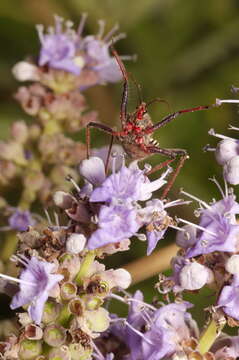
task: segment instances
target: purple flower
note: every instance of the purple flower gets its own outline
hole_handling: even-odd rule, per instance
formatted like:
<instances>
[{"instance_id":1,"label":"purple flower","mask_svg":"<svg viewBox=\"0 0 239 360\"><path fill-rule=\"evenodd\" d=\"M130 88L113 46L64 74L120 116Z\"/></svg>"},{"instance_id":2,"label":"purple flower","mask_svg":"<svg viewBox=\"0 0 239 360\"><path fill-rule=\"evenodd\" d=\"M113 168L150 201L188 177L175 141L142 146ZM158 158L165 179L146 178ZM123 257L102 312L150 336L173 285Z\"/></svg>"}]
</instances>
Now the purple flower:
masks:
<instances>
[{"instance_id":1,"label":"purple flower","mask_svg":"<svg viewBox=\"0 0 239 360\"><path fill-rule=\"evenodd\" d=\"M18 293L14 296L10 305L11 309L15 309L21 307L21 306L30 304L28 308L28 312L30 317L36 324L40 324L43 312L45 302L46 302L49 296L49 292L53 289L56 284L63 279L63 276L59 274L52 274L55 268L55 264L44 261L39 261L36 257L32 257L29 261L26 257L20 261L27 267L21 272L19 283L20 281L20 289Z\"/></svg>"},{"instance_id":2,"label":"purple flower","mask_svg":"<svg viewBox=\"0 0 239 360\"><path fill-rule=\"evenodd\" d=\"M147 255L150 255L157 245L158 241L162 239L165 233L170 226L174 227L173 223L173 219L168 215L166 209L170 207L178 205L186 204L189 202L178 200L166 203L165 203L158 199L154 199L147 202L146 207L139 210L138 213L139 217L144 225L146 225L146 234L148 242Z\"/></svg>"},{"instance_id":3,"label":"purple flower","mask_svg":"<svg viewBox=\"0 0 239 360\"><path fill-rule=\"evenodd\" d=\"M118 173L114 173L108 177L106 179L103 183L92 192L90 199L91 202L106 202L110 203L119 202L129 203L133 201L143 201L147 200L151 198L153 192L157 190L167 182L164 179L168 172L164 173L160 178L154 181L150 182L147 176L145 176L145 171L139 169L136 163L132 163L128 168L123 165Z\"/></svg>"},{"instance_id":4,"label":"purple flower","mask_svg":"<svg viewBox=\"0 0 239 360\"><path fill-rule=\"evenodd\" d=\"M18 210L18 209L9 217L8 222L11 229L19 231L27 231L28 227L34 225L35 221L33 220L31 215L29 211L25 210L27 211Z\"/></svg>"},{"instance_id":5,"label":"purple flower","mask_svg":"<svg viewBox=\"0 0 239 360\"><path fill-rule=\"evenodd\" d=\"M201 219L199 225L202 230L198 230L197 235L197 242L193 247L189 249L187 253L187 257L192 257L197 256L203 254L207 254L216 251L235 252L238 246L239 227L236 223L235 214L239 214L239 204L235 200L235 196L231 195L223 197L223 199L209 206L201 211Z\"/></svg>"},{"instance_id":6,"label":"purple flower","mask_svg":"<svg viewBox=\"0 0 239 360\"><path fill-rule=\"evenodd\" d=\"M38 31L40 40L42 46L41 47L39 58L39 65L41 66L48 65L50 68L62 70L72 73L76 75L79 75L84 65L83 57L82 59L82 63L78 62L77 64L76 44L77 36L75 32L71 29L71 25L69 22L65 22L65 30L63 30L63 19L55 15L55 26L54 30L51 30L46 34L43 33L43 28L41 25L37 27Z\"/></svg>"},{"instance_id":7,"label":"purple flower","mask_svg":"<svg viewBox=\"0 0 239 360\"><path fill-rule=\"evenodd\" d=\"M224 286L219 297L218 302L218 306L222 307L224 312L231 317L237 320L239 320L239 275L234 275L231 285L228 285Z\"/></svg>"},{"instance_id":8,"label":"purple flower","mask_svg":"<svg viewBox=\"0 0 239 360\"><path fill-rule=\"evenodd\" d=\"M105 24L103 21L99 21L99 33L95 36L86 36L81 47L84 49L87 55L87 65L99 74L100 82L117 82L122 79L122 73L117 62L115 58L110 55L109 48L112 42L112 37L114 33L118 30L118 25L114 26L108 34L103 37ZM119 40L125 38L124 32L114 36L114 43ZM129 59L131 57L124 57L125 59Z\"/></svg>"},{"instance_id":9,"label":"purple flower","mask_svg":"<svg viewBox=\"0 0 239 360\"><path fill-rule=\"evenodd\" d=\"M142 339L142 357L144 360L148 359L153 360L159 360L165 357L170 356L177 351L180 347L181 341L186 339L190 337L191 333L187 323L188 320L192 321L190 314L186 313L186 309L190 306L183 304L170 304L164 306L155 312L152 322L150 330L144 334L144 339Z\"/></svg>"},{"instance_id":10,"label":"purple flower","mask_svg":"<svg viewBox=\"0 0 239 360\"><path fill-rule=\"evenodd\" d=\"M145 339L142 340L142 344L143 360L159 360L171 355L181 348L181 342L188 339L192 336L197 336L197 327L190 314L186 312L187 308L191 307L191 304L187 303L175 304L177 303L173 303L165 306L156 311L152 320L152 325L150 330L145 333Z\"/></svg>"},{"instance_id":11,"label":"purple flower","mask_svg":"<svg viewBox=\"0 0 239 360\"><path fill-rule=\"evenodd\" d=\"M239 354L239 336L231 336L224 334L218 338L215 343L210 350L210 351L214 353L215 359L216 360L234 359L238 358Z\"/></svg>"},{"instance_id":12,"label":"purple flower","mask_svg":"<svg viewBox=\"0 0 239 360\"><path fill-rule=\"evenodd\" d=\"M99 214L98 225L99 227L90 237L87 245L88 249L95 249L103 246L107 244L120 242L120 241L132 236L136 233L140 225L137 221L136 216L137 214L134 208L130 209L124 206L118 205L114 206L101 206Z\"/></svg>"}]
</instances>

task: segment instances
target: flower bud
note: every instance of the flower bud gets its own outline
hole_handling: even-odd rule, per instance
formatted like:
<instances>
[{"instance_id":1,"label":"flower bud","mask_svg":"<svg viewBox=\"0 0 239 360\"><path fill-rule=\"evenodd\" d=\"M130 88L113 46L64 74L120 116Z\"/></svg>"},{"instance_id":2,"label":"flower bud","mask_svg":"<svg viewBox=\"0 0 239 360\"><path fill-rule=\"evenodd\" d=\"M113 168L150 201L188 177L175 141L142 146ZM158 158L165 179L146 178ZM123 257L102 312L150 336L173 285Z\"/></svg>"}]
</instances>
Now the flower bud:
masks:
<instances>
[{"instance_id":1,"label":"flower bud","mask_svg":"<svg viewBox=\"0 0 239 360\"><path fill-rule=\"evenodd\" d=\"M110 319L108 311L102 307L99 308L99 309L91 311L87 311L85 312L85 316L87 320L88 325L91 330L95 332L103 332L107 330L110 324Z\"/></svg>"},{"instance_id":2,"label":"flower bud","mask_svg":"<svg viewBox=\"0 0 239 360\"><path fill-rule=\"evenodd\" d=\"M116 283L116 287L117 286L121 288L125 289L129 287L132 281L132 278L130 273L126 270L122 268L115 270L114 271L114 279Z\"/></svg>"},{"instance_id":3,"label":"flower bud","mask_svg":"<svg viewBox=\"0 0 239 360\"><path fill-rule=\"evenodd\" d=\"M42 339L43 333L42 329L38 326L34 324L29 324L25 327L24 332L24 334L27 339L32 340L38 340Z\"/></svg>"},{"instance_id":4,"label":"flower bud","mask_svg":"<svg viewBox=\"0 0 239 360\"><path fill-rule=\"evenodd\" d=\"M92 349L87 347L88 348L84 348L81 344L77 343L74 343L69 345L69 348L71 356L71 360L86 360L91 359Z\"/></svg>"},{"instance_id":5,"label":"flower bud","mask_svg":"<svg viewBox=\"0 0 239 360\"><path fill-rule=\"evenodd\" d=\"M57 206L63 209L67 209L71 208L72 204L74 200L72 196L68 193L61 191L56 191L53 196L53 200L56 205Z\"/></svg>"},{"instance_id":6,"label":"flower bud","mask_svg":"<svg viewBox=\"0 0 239 360\"><path fill-rule=\"evenodd\" d=\"M70 352L67 346L62 346L59 348L54 348L51 350L50 351L48 355L48 360L71 360L71 357Z\"/></svg>"},{"instance_id":7,"label":"flower bud","mask_svg":"<svg viewBox=\"0 0 239 360\"><path fill-rule=\"evenodd\" d=\"M215 155L217 162L221 165L225 165L226 162L230 160L231 160L231 158L237 155L239 155L239 141L238 141L234 139L224 139L218 143L215 153Z\"/></svg>"},{"instance_id":8,"label":"flower bud","mask_svg":"<svg viewBox=\"0 0 239 360\"><path fill-rule=\"evenodd\" d=\"M14 141L12 141L7 143L1 142L0 145L0 157L5 160L10 160L15 162L16 164L21 165L26 165L27 163L26 159L25 158L25 153L24 153L22 145Z\"/></svg>"},{"instance_id":9,"label":"flower bud","mask_svg":"<svg viewBox=\"0 0 239 360\"><path fill-rule=\"evenodd\" d=\"M25 143L28 137L28 129L26 123L23 121L17 121L13 123L11 127L11 136L19 143Z\"/></svg>"},{"instance_id":10,"label":"flower bud","mask_svg":"<svg viewBox=\"0 0 239 360\"><path fill-rule=\"evenodd\" d=\"M46 324L53 322L54 322L59 315L60 311L60 304L58 304L52 301L48 300L45 304L42 318L42 322Z\"/></svg>"},{"instance_id":11,"label":"flower bud","mask_svg":"<svg viewBox=\"0 0 239 360\"><path fill-rule=\"evenodd\" d=\"M35 360L35 358L41 354L42 350L42 345L40 341L27 340L23 340L20 344L19 353L18 352L19 358L19 359L24 360Z\"/></svg>"},{"instance_id":12,"label":"flower bud","mask_svg":"<svg viewBox=\"0 0 239 360\"><path fill-rule=\"evenodd\" d=\"M239 183L239 156L235 156L232 158L224 165L223 170L224 176L226 180L227 181L231 184L234 185L238 185Z\"/></svg>"},{"instance_id":13,"label":"flower bud","mask_svg":"<svg viewBox=\"0 0 239 360\"><path fill-rule=\"evenodd\" d=\"M12 72L15 78L19 81L38 81L39 79L38 69L37 66L34 65L24 61L20 61L12 68Z\"/></svg>"},{"instance_id":14,"label":"flower bud","mask_svg":"<svg viewBox=\"0 0 239 360\"><path fill-rule=\"evenodd\" d=\"M97 157L91 157L88 159L86 159L81 162L79 166L79 171L81 176L82 176L88 181L94 185L100 185L105 179L105 166L103 160Z\"/></svg>"},{"instance_id":15,"label":"flower bud","mask_svg":"<svg viewBox=\"0 0 239 360\"><path fill-rule=\"evenodd\" d=\"M86 238L83 234L73 233L68 237L68 238L66 242L66 249L69 253L78 254L84 249L86 242Z\"/></svg>"},{"instance_id":16,"label":"flower bud","mask_svg":"<svg viewBox=\"0 0 239 360\"><path fill-rule=\"evenodd\" d=\"M58 347L64 344L64 343L66 339L66 330L62 327L59 325L54 324L50 324L45 328L43 338L45 342L49 345L53 347Z\"/></svg>"},{"instance_id":17,"label":"flower bud","mask_svg":"<svg viewBox=\"0 0 239 360\"><path fill-rule=\"evenodd\" d=\"M66 282L62 284L61 287L60 291L61 297L64 300L69 300L75 297L77 292L77 287L74 283L70 282Z\"/></svg>"},{"instance_id":18,"label":"flower bud","mask_svg":"<svg viewBox=\"0 0 239 360\"><path fill-rule=\"evenodd\" d=\"M29 133L29 138L33 140L34 140L38 139L41 133L41 130L40 126L36 124L31 124L33 125L30 125L28 129Z\"/></svg>"},{"instance_id":19,"label":"flower bud","mask_svg":"<svg viewBox=\"0 0 239 360\"><path fill-rule=\"evenodd\" d=\"M196 237L196 228L191 225L186 225L181 228L185 230L186 231L177 231L176 238L176 244L181 247L185 249L194 245L197 240Z\"/></svg>"},{"instance_id":20,"label":"flower bud","mask_svg":"<svg viewBox=\"0 0 239 360\"><path fill-rule=\"evenodd\" d=\"M211 277L210 271L207 267L200 264L196 262L192 262L192 263L185 265L182 269L179 275L180 284L184 289L189 290L196 290L202 288L206 283L210 281L210 277Z\"/></svg>"},{"instance_id":21,"label":"flower bud","mask_svg":"<svg viewBox=\"0 0 239 360\"><path fill-rule=\"evenodd\" d=\"M239 274L239 255L237 254L235 254L231 256L227 261L225 265L225 267L228 272L232 274Z\"/></svg>"}]
</instances>

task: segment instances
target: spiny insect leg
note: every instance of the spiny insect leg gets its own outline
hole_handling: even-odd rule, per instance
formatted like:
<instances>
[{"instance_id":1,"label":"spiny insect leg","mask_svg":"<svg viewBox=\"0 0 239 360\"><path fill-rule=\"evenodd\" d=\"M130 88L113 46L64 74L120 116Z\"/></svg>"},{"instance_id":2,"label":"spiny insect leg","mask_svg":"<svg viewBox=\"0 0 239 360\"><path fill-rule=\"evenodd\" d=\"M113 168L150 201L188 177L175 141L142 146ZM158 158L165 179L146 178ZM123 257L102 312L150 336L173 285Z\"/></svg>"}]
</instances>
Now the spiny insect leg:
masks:
<instances>
[{"instance_id":1,"label":"spiny insect leg","mask_svg":"<svg viewBox=\"0 0 239 360\"><path fill-rule=\"evenodd\" d=\"M171 189L177 177L185 162L189 157L187 156L189 155L182 155L179 160L176 168L173 173L164 190L161 196L161 200L165 199L165 198Z\"/></svg>"},{"instance_id":2,"label":"spiny insect leg","mask_svg":"<svg viewBox=\"0 0 239 360\"><path fill-rule=\"evenodd\" d=\"M164 126L179 116L185 113L199 111L206 110L216 105L212 105L210 106L200 106L192 108L180 110L169 115L162 119L161 121L146 129L145 129L144 133L149 134L149 133L153 133L156 130Z\"/></svg>"},{"instance_id":3,"label":"spiny insect leg","mask_svg":"<svg viewBox=\"0 0 239 360\"><path fill-rule=\"evenodd\" d=\"M89 159L90 153L90 128L93 127L98 129L113 136L113 130L109 127L105 125L99 123L91 122L87 124L86 129L86 137L87 155L87 159Z\"/></svg>"}]
</instances>

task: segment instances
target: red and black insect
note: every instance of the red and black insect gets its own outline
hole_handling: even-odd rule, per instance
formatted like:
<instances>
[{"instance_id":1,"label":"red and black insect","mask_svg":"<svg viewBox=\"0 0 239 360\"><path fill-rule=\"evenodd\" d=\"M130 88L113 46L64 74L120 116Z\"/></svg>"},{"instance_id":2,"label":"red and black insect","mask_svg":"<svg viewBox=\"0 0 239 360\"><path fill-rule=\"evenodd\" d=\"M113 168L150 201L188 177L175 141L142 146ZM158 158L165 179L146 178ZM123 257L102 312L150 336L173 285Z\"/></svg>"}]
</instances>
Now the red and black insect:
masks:
<instances>
[{"instance_id":1,"label":"red and black insect","mask_svg":"<svg viewBox=\"0 0 239 360\"><path fill-rule=\"evenodd\" d=\"M128 91L128 85L129 79L125 68L116 50L112 49L112 52L116 59L121 70L124 79L123 92L121 104L120 118L122 127L122 131L115 131L109 127L103 124L91 122L87 124L86 138L87 136L87 157L89 157L90 139L90 127L97 128L111 135L111 142L106 163L106 169L108 166L109 158L114 138L115 138L120 142L130 159L135 160L142 160L154 154L160 154L169 158L169 159L155 166L149 173L151 173L166 166L180 156L179 162L174 172L163 193L162 197L164 198L170 189L175 179L183 165L184 161L188 158L187 151L183 149L165 149L160 147L157 141L152 136L155 131L161 128L173 120L180 115L191 112L209 109L212 106L201 106L180 110L164 117L162 120L155 124L152 121L146 107L156 101L160 101L160 99L155 99L148 103L142 102L139 105L133 113L127 113Z\"/></svg>"}]
</instances>

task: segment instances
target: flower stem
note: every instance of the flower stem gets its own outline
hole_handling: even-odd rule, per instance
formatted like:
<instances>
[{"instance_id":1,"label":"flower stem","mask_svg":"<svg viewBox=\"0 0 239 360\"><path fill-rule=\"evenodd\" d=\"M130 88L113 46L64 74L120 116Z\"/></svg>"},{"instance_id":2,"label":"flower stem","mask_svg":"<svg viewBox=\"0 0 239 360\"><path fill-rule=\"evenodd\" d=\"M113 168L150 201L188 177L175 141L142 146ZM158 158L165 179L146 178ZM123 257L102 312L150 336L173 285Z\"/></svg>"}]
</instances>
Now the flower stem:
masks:
<instances>
[{"instance_id":1,"label":"flower stem","mask_svg":"<svg viewBox=\"0 0 239 360\"><path fill-rule=\"evenodd\" d=\"M63 326L63 327L67 327L71 316L72 314L69 309L68 304L65 304L62 309L60 313L58 319L57 317L57 322Z\"/></svg>"},{"instance_id":2,"label":"flower stem","mask_svg":"<svg viewBox=\"0 0 239 360\"><path fill-rule=\"evenodd\" d=\"M224 325L224 323L221 327L214 319L212 319L207 327L203 332L199 340L199 344L198 349L202 355L209 351L209 350L213 344L220 333Z\"/></svg>"},{"instance_id":3,"label":"flower stem","mask_svg":"<svg viewBox=\"0 0 239 360\"><path fill-rule=\"evenodd\" d=\"M77 275L76 276L75 280L78 285L82 285L83 284L83 280L87 275L90 267L94 260L95 256L95 251L89 251L85 257L82 263L79 271Z\"/></svg>"}]
</instances>

